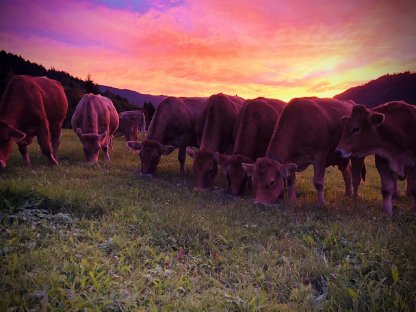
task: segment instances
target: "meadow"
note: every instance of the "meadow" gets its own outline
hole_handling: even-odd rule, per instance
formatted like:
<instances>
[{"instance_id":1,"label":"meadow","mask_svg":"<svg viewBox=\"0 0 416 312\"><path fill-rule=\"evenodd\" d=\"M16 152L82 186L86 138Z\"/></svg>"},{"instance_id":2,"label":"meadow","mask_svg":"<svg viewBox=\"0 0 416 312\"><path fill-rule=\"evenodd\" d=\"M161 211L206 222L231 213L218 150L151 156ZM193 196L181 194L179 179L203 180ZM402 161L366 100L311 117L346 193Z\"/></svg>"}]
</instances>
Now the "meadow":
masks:
<instances>
[{"instance_id":1,"label":"meadow","mask_svg":"<svg viewBox=\"0 0 416 312\"><path fill-rule=\"evenodd\" d=\"M0 311L302 311L415 311L416 305L416 219L410 210L412 201L404 196L395 202L394 216L390 219L382 214L379 176L375 170L373 158L367 159L367 180L360 188L360 198L357 202L345 197L341 174L334 168L328 168L325 180L326 207L317 208L310 169L298 175L297 184L298 202L294 204L282 201L270 207L254 206L249 195L237 200L223 192L226 186L224 176L217 177L217 188L209 193L194 193L190 162L187 158L187 175L180 176L176 152L161 160L157 177L152 179L140 177L138 156L128 151L122 138L113 139L112 162L92 166L84 164L81 144L71 130L64 130L60 153L60 165L56 168L50 168L35 142L29 147L33 168L24 168L16 146L6 169L0 172ZM405 185L400 182L401 193L405 194Z\"/></svg>"}]
</instances>

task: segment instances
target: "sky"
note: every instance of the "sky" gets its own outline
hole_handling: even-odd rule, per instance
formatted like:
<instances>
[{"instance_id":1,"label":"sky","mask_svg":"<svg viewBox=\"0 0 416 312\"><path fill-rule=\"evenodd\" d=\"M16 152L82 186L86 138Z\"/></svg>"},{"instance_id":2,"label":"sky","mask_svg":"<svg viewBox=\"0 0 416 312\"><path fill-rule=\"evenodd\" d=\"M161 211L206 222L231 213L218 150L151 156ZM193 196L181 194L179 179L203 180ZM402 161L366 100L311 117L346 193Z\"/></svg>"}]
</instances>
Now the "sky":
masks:
<instances>
[{"instance_id":1,"label":"sky","mask_svg":"<svg viewBox=\"0 0 416 312\"><path fill-rule=\"evenodd\" d=\"M0 0L0 48L41 64L48 68L53 67L84 79L90 74L95 83L134 90L143 93L183 96L207 96L220 92L250 98L261 96L286 100L302 96L331 96L385 74L416 70L416 0L283 0L154 0L89 1L37 0Z\"/></svg>"}]
</instances>

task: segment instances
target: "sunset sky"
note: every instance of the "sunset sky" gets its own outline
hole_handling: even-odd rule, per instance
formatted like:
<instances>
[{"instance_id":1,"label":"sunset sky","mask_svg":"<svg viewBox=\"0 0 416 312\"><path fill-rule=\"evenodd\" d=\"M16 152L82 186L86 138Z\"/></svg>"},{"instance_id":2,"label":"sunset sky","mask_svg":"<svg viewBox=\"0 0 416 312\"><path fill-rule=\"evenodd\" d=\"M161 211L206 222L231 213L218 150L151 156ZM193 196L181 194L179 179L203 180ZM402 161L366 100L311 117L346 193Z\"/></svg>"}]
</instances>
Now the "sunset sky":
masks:
<instances>
[{"instance_id":1,"label":"sunset sky","mask_svg":"<svg viewBox=\"0 0 416 312\"><path fill-rule=\"evenodd\" d=\"M263 96L288 100L293 97L310 95L332 96L348 88L385 74L416 70L416 0L351 0L347 1L325 0L211 0L123 1L0 0L0 48L41 64L48 68L54 67L84 79L89 72L96 83L135 90L143 93L185 96L207 96L220 92L239 95L246 98Z\"/></svg>"}]
</instances>

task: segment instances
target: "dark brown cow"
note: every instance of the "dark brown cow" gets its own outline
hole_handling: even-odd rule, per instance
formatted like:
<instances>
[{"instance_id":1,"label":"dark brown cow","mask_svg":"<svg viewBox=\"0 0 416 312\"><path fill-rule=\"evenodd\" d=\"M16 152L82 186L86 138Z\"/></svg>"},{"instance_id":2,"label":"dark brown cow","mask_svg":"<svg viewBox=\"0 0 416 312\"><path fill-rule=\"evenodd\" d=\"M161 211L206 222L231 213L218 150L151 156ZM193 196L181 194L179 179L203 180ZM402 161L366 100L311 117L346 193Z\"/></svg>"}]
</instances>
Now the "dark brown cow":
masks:
<instances>
[{"instance_id":1,"label":"dark brown cow","mask_svg":"<svg viewBox=\"0 0 416 312\"><path fill-rule=\"evenodd\" d=\"M341 136L342 128L342 117L351 111L354 104L331 99L307 98L298 98L290 101L283 111L268 147L265 157L257 159L256 164L243 164L244 169L251 175L256 202L263 204L272 204L283 194L285 177L287 179L289 190L289 198L292 200L296 199L294 184L296 171L302 171L312 164L314 168L313 182L317 191L318 205L324 205L323 191L325 168L331 165L337 165L343 175L346 187L346 194L351 195L354 191L354 196L357 196L361 170L363 166L363 159L353 159L353 180L354 190L351 189L351 170L348 158L344 159L336 155L335 150Z\"/></svg>"},{"instance_id":2,"label":"dark brown cow","mask_svg":"<svg viewBox=\"0 0 416 312\"><path fill-rule=\"evenodd\" d=\"M168 97L160 103L154 115L145 139L142 143L132 142L128 142L128 146L133 150L139 153L141 161L141 168L140 175L153 176L160 161L161 155L169 155L175 148L179 148L178 157L181 173L185 172L186 147L189 145L193 146L197 146L201 135L198 130L202 127L198 124L203 121L202 117L206 106L206 99L202 98L184 98Z\"/></svg>"},{"instance_id":3,"label":"dark brown cow","mask_svg":"<svg viewBox=\"0 0 416 312\"><path fill-rule=\"evenodd\" d=\"M71 120L71 124L73 129L78 136L83 146L83 149L86 162L91 163L97 163L98 160L99 150L102 149L104 153L104 158L106 161L110 160L109 152L112 142L112 138L119 125L119 118L116 110L111 100L101 95L85 94L81 99L76 108Z\"/></svg>"},{"instance_id":4,"label":"dark brown cow","mask_svg":"<svg viewBox=\"0 0 416 312\"><path fill-rule=\"evenodd\" d=\"M234 195L240 196L244 194L249 185L249 178L241 165L243 163L253 163L258 157L264 157L278 119L286 103L282 101L273 99L268 99L261 97L253 100L247 100L244 105L239 115L237 123L237 132L232 155L227 155L217 154L217 159L223 173L227 177L228 185L228 192Z\"/></svg>"},{"instance_id":5,"label":"dark brown cow","mask_svg":"<svg viewBox=\"0 0 416 312\"><path fill-rule=\"evenodd\" d=\"M407 194L414 196L413 212L416 213L416 107L410 105L401 101L394 101L372 109L368 109L361 105L355 105L350 116L345 118L344 128L341 140L338 146L337 151L343 156L347 157L352 155L362 157L372 154L376 155L376 166L381 178L381 191L383 198L383 211L390 216L392 215L392 199L396 189L395 182L397 177L402 178L407 177Z\"/></svg>"},{"instance_id":6,"label":"dark brown cow","mask_svg":"<svg viewBox=\"0 0 416 312\"><path fill-rule=\"evenodd\" d=\"M146 122L144 113L140 110L133 111L126 111L119 114L119 126L114 136L124 136L127 142L130 141L138 141L138 133L139 129L142 134L144 139L146 132Z\"/></svg>"},{"instance_id":7,"label":"dark brown cow","mask_svg":"<svg viewBox=\"0 0 416 312\"><path fill-rule=\"evenodd\" d=\"M205 191L212 188L214 180L217 174L218 169L216 152L225 153L229 154L232 152L235 138L234 133L234 129L237 121L238 115L244 103L244 99L234 96L230 96L222 94L213 95L208 99L208 103L205 115L205 121L201 143L200 150L196 151L191 147L186 148L187 153L194 159L193 164L193 168L195 187L193 188L197 191Z\"/></svg>"},{"instance_id":8,"label":"dark brown cow","mask_svg":"<svg viewBox=\"0 0 416 312\"><path fill-rule=\"evenodd\" d=\"M6 167L6 163L11 153L13 140L17 143L25 164L29 166L30 162L27 150L27 146L31 143L33 137L36 136L42 152L47 156L51 165L58 165L58 149L60 144L62 124L67 114L68 104L62 85L57 81L44 77L18 76L14 76L8 84L2 98L0 106L0 168Z\"/></svg>"}]
</instances>

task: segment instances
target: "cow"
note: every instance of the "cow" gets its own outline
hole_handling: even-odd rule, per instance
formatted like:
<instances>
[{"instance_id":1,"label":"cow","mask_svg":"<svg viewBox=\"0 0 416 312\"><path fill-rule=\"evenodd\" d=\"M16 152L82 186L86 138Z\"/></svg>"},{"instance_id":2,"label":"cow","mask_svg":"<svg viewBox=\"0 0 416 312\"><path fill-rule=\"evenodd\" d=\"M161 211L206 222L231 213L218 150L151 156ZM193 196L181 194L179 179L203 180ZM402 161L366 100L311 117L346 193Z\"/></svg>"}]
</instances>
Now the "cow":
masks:
<instances>
[{"instance_id":1,"label":"cow","mask_svg":"<svg viewBox=\"0 0 416 312\"><path fill-rule=\"evenodd\" d=\"M413 196L414 200L413 207L413 212L416 213L416 107L408 104L402 101L392 101L372 109L369 109L362 105L355 105L350 115L344 118L344 127L341 139L337 148L338 153L344 157L356 156L363 157L374 153L376 166L381 178L381 191L383 199L382 209L387 215L392 216L392 199L397 191L396 180L407 178L407 194Z\"/></svg>"},{"instance_id":2,"label":"cow","mask_svg":"<svg viewBox=\"0 0 416 312\"><path fill-rule=\"evenodd\" d=\"M186 147L190 145L195 146L199 145L201 134L201 126L198 124L203 121L202 117L206 106L206 98L166 97L159 105L156 110L151 123L147 132L146 139L141 143L130 141L127 143L129 148L133 151L139 153L141 164L140 175L150 177L154 176L162 155L169 155L175 148L179 149L178 156L178 160L180 164L180 173L184 175L185 171Z\"/></svg>"},{"instance_id":3,"label":"cow","mask_svg":"<svg viewBox=\"0 0 416 312\"><path fill-rule=\"evenodd\" d=\"M218 171L217 156L215 152L230 154L232 152L235 138L235 127L239 113L244 103L244 99L236 96L231 96L220 93L220 94L213 95L209 98L205 114L205 120L201 142L200 149L196 151L191 147L187 147L186 151L189 156L193 158L194 191L205 191L212 189L214 181Z\"/></svg>"},{"instance_id":4,"label":"cow","mask_svg":"<svg viewBox=\"0 0 416 312\"><path fill-rule=\"evenodd\" d=\"M90 93L83 96L77 106L71 120L71 124L74 131L78 136L82 144L86 163L94 164L98 162L99 150L103 149L105 162L110 160L109 151L112 145L112 138L119 125L119 118L116 110L112 102L109 98L99 95L95 95Z\"/></svg>"},{"instance_id":5,"label":"cow","mask_svg":"<svg viewBox=\"0 0 416 312\"><path fill-rule=\"evenodd\" d=\"M144 113L140 110L133 111L127 111L119 113L119 126L114 136L124 136L126 142L131 141L138 141L138 133L139 129L142 134L144 139L146 132L146 122Z\"/></svg>"},{"instance_id":6,"label":"cow","mask_svg":"<svg viewBox=\"0 0 416 312\"><path fill-rule=\"evenodd\" d=\"M1 100L0 109L0 168L4 168L11 154L13 141L17 143L25 165L30 166L31 164L27 150L27 146L31 143L32 139L36 136L42 153L48 158L51 165L58 165L58 151L61 139L61 133L62 125L67 113L68 107L68 102L62 86L58 81L44 77L35 77L23 75L18 75L11 78L5 90Z\"/></svg>"},{"instance_id":7,"label":"cow","mask_svg":"<svg viewBox=\"0 0 416 312\"><path fill-rule=\"evenodd\" d=\"M252 178L253 189L255 193L255 202L262 204L273 204L279 197L283 196L284 184L286 179L289 189L289 199L293 201L296 199L294 184L295 184L295 172L300 172L306 169L309 165L313 165L314 170L313 183L317 192L318 205L322 207L325 203L323 192L325 170L327 166L337 165L344 178L346 195L357 197L363 165L364 158L351 159L352 167L352 177L353 191L351 187L351 168L348 158L340 158L335 151L342 133L342 117L352 111L353 103L331 99L309 98L295 98L286 105L282 112L264 157L257 159L255 164L242 164L244 169Z\"/></svg>"},{"instance_id":8,"label":"cow","mask_svg":"<svg viewBox=\"0 0 416 312\"><path fill-rule=\"evenodd\" d=\"M254 163L258 157L264 157L274 129L281 112L287 103L279 100L260 97L255 99L246 101L238 117L236 128L236 137L232 155L228 155L217 153L217 160L223 174L226 176L228 184L228 192L236 196L242 196L248 188L250 179L242 167L242 163Z\"/></svg>"}]
</instances>

